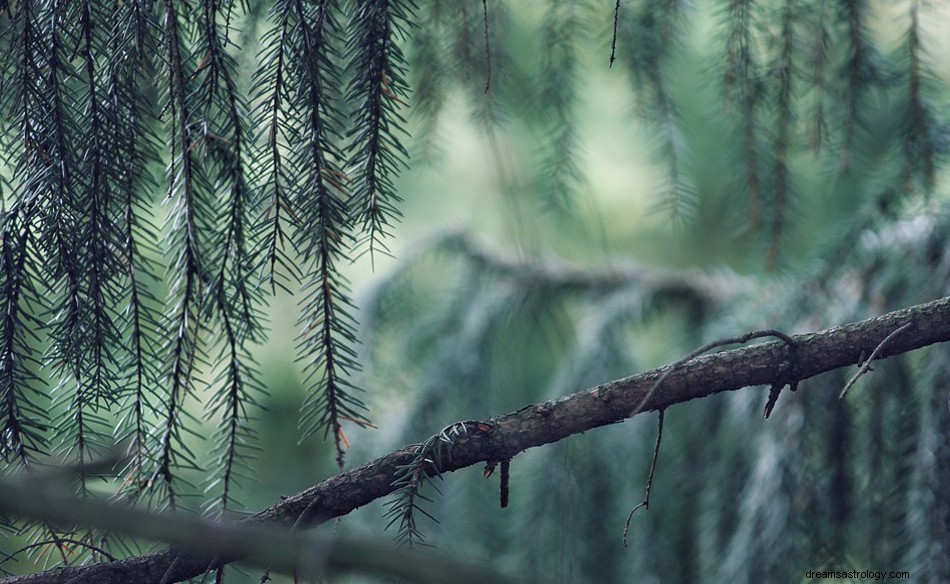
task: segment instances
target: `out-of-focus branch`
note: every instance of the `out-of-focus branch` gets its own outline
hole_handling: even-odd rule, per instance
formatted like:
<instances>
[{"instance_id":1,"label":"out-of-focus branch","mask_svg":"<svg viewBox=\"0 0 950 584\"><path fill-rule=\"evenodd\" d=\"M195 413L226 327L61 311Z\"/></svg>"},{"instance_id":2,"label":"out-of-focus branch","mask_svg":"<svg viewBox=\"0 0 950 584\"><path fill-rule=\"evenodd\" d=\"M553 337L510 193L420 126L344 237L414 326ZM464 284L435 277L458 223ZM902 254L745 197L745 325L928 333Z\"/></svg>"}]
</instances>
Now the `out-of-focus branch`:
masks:
<instances>
[{"instance_id":1,"label":"out-of-focus branch","mask_svg":"<svg viewBox=\"0 0 950 584\"><path fill-rule=\"evenodd\" d=\"M484 462L504 460L532 447L556 442L574 434L622 421L635 413L661 410L678 403L744 387L795 382L860 362L877 349L879 359L950 340L950 297L873 318L813 333L794 336L794 350L786 341L775 341L699 357L678 365L667 374L667 367L612 381L574 394L528 406L509 414L467 424L474 429L457 437L451 447L451 458L442 462L440 472L452 471ZM241 526L315 525L345 514L393 492L397 469L413 460L414 450L407 447L330 478L240 522ZM1 580L0 584L150 582L178 582L205 572L209 564L208 558L169 550L155 554L87 567L61 569L50 572ZM907 328L886 343L881 342L902 326ZM665 375L664 383L655 391L651 391L658 379Z\"/></svg>"},{"instance_id":2,"label":"out-of-focus branch","mask_svg":"<svg viewBox=\"0 0 950 584\"><path fill-rule=\"evenodd\" d=\"M440 248L456 252L473 263L497 274L539 287L553 287L578 291L594 291L609 292L628 285L653 290L658 294L679 292L688 294L707 301L722 301L750 288L751 283L734 273L724 274L720 277L695 270L672 270L648 267L626 258L609 259L608 266L600 268L574 265L560 258L544 258L524 259L506 255L490 248L464 232L452 231L437 236L434 242L425 242L424 247Z\"/></svg>"},{"instance_id":3,"label":"out-of-focus branch","mask_svg":"<svg viewBox=\"0 0 950 584\"><path fill-rule=\"evenodd\" d=\"M55 524L77 525L174 545L163 553L77 568L64 568L29 576L9 578L3 582L95 582L100 584L138 582L160 582L167 571L169 578L180 578L179 574L198 569L197 573L238 559L247 564L317 580L326 573L354 571L392 576L418 583L442 584L445 574L452 574L453 581L474 584L484 582L516 582L488 566L471 564L433 551L398 548L389 538L340 536L319 530L293 531L279 524L202 519L181 514L157 514L120 504L107 503L90 498L80 498L55 486L63 483L57 475L43 474L0 482L0 511Z\"/></svg>"}]
</instances>

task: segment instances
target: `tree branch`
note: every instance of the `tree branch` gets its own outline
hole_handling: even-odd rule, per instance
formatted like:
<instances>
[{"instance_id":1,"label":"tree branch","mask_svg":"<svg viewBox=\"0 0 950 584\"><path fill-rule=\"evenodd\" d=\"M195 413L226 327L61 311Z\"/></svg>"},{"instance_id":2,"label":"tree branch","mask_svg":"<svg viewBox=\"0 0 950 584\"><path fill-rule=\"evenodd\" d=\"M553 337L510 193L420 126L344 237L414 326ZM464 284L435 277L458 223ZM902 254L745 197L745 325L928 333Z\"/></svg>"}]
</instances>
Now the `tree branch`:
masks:
<instances>
[{"instance_id":1,"label":"tree branch","mask_svg":"<svg viewBox=\"0 0 950 584\"><path fill-rule=\"evenodd\" d=\"M328 525L324 530L295 531L276 525L256 525L221 519L204 518L178 513L157 514L125 504L103 502L93 497L79 497L67 487L78 466L65 472L35 472L14 480L0 481L0 513L12 510L23 516L62 525L79 525L105 533L116 534L172 545L175 549L201 553L207 567L220 566L238 557L246 565L269 571L279 571L307 581L320 581L328 575L343 572L367 573L404 579L417 584L443 584L448 573L457 584L479 584L486 582L501 584L525 583L536 579L512 578L483 563L467 562L433 550L400 548L392 539L379 535L346 536L336 533ZM165 569L160 556L150 556L127 567L125 576L112 571L96 581L113 582L124 576L127 582L151 581L154 572ZM42 542L33 545L58 544L66 557L74 546L92 547L89 542L60 538L54 542ZM50 573L57 581L70 573L64 570ZM122 564L97 547L93 550L107 556L114 566ZM82 571L79 576L83 582L93 578Z\"/></svg>"},{"instance_id":2,"label":"tree branch","mask_svg":"<svg viewBox=\"0 0 950 584\"><path fill-rule=\"evenodd\" d=\"M529 448L556 442L571 435L625 420L635 412L659 411L678 403L744 387L794 382L858 362L876 350L879 359L950 340L950 296L939 300L814 333L793 336L796 343L795 356L786 341L776 341L698 357L668 370L671 366L608 382L578 393L521 408L516 412L491 418L454 441L450 459L441 464L442 473L489 461L507 459ZM247 525L315 526L331 518L341 516L393 492L397 467L408 464L414 455L412 448L404 448L332 477L240 522ZM0 584L73 583L178 582L201 574L210 567L207 558L173 549L157 553L104 564L55 570L0 580ZM663 385L654 393L650 390L661 376L665 376ZM898 329L904 327L902 333L882 342Z\"/></svg>"}]
</instances>

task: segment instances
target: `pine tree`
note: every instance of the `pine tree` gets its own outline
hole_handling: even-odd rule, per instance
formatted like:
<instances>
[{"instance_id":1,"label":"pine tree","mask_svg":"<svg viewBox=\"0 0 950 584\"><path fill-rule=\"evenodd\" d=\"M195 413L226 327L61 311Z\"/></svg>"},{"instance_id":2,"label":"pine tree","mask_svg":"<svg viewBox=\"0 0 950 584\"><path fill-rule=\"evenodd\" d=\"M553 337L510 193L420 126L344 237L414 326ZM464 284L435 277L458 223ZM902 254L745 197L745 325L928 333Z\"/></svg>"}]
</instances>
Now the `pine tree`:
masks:
<instances>
[{"instance_id":1,"label":"pine tree","mask_svg":"<svg viewBox=\"0 0 950 584\"><path fill-rule=\"evenodd\" d=\"M238 558L276 571L373 570L423 581L456 569L459 580L502 576L420 551L390 553L363 536L333 546L297 533L389 496L342 525L365 534L388 530L411 548L427 542L466 558L490 557L504 571L557 581L800 581L807 571L893 570L921 582L948 582L950 431L946 390L948 349L950 322L949 287L946 139L945 9L920 1L885 7L859 0L440 2L436 0L277 0L273 2L0 0L0 436L3 569L41 581L178 581L213 573L218 582ZM236 524L212 523L250 508L268 434L260 419L280 402L256 357L271 333L266 312L289 292L297 306L296 345L304 396L294 420L299 441L322 436L339 473ZM502 206L494 239L432 224L429 238L408 249L396 231L403 214L419 209L405 171L458 157L445 124L468 128L485 146L474 163L498 194L444 193L459 205ZM647 159L644 185L626 185L628 201L617 215L598 207L605 147L589 129L591 88L608 87L616 109L602 112ZM352 264L386 264L358 294L349 281ZM208 543L186 533L224 525ZM328 558L325 566L300 561L313 548ZM484 462L480 476L445 473ZM39 572L24 556L66 570ZM180 546L148 554L152 542ZM392 450L366 466L346 465Z\"/></svg>"}]
</instances>

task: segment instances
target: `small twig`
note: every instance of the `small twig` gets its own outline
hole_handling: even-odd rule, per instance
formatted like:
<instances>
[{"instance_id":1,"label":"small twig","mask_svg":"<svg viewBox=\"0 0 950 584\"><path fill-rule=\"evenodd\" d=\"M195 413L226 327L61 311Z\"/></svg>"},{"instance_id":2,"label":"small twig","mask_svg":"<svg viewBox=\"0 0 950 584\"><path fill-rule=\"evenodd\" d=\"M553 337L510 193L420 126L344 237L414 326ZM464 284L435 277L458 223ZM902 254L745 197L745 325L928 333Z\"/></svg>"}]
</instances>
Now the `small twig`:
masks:
<instances>
[{"instance_id":1,"label":"small twig","mask_svg":"<svg viewBox=\"0 0 950 584\"><path fill-rule=\"evenodd\" d=\"M763 416L764 418L768 419L777 401L782 389L784 388L784 384L780 382L776 382L771 385L768 399L764 409Z\"/></svg>"},{"instance_id":2,"label":"small twig","mask_svg":"<svg viewBox=\"0 0 950 584\"><path fill-rule=\"evenodd\" d=\"M17 555L35 548L50 545L57 546L60 550L64 549L62 544L69 544L86 548L105 557L110 561L116 561L116 558L103 549L92 544L79 540L68 538L59 538L56 540L47 540L36 542L20 548L10 553L2 552L5 557L2 561L5 562L12 559Z\"/></svg>"},{"instance_id":3,"label":"small twig","mask_svg":"<svg viewBox=\"0 0 950 584\"><path fill-rule=\"evenodd\" d=\"M662 437L665 409L659 410L657 437L645 491L644 500L632 509L628 515L623 532L623 545L627 548L627 536L631 520L635 512L641 508L649 509L650 496L656 468Z\"/></svg>"},{"instance_id":4,"label":"small twig","mask_svg":"<svg viewBox=\"0 0 950 584\"><path fill-rule=\"evenodd\" d=\"M775 337L783 341L791 348L797 347L799 343L795 339L783 332L775 329L765 329L757 331L752 331L738 336L720 339L709 343L695 350L667 367L630 415L634 415L640 412L644 406L659 387L678 367L714 348L731 344L743 344L753 339L768 337Z\"/></svg>"},{"instance_id":5,"label":"small twig","mask_svg":"<svg viewBox=\"0 0 950 584\"><path fill-rule=\"evenodd\" d=\"M487 479L491 477L493 474L498 462L497 460L491 460L486 462L486 466L483 472L483 478Z\"/></svg>"},{"instance_id":6,"label":"small twig","mask_svg":"<svg viewBox=\"0 0 950 584\"><path fill-rule=\"evenodd\" d=\"M871 364L890 340L909 327L912 324L909 322L893 331L882 340L867 359L860 367L858 371L847 383L839 395L839 399L844 399L849 390L861 376L871 370Z\"/></svg>"},{"instance_id":7,"label":"small twig","mask_svg":"<svg viewBox=\"0 0 950 584\"><path fill-rule=\"evenodd\" d=\"M486 80L484 93L488 94L491 84L492 65L491 56L491 49L489 31L489 22L488 15L487 0L482 0L483 8L484 30L484 38L486 61L486 72L487 76Z\"/></svg>"},{"instance_id":8,"label":"small twig","mask_svg":"<svg viewBox=\"0 0 950 584\"><path fill-rule=\"evenodd\" d=\"M618 31L619 15L621 4L621 0L616 0L615 11L613 23L613 30L611 46L611 51L608 68L612 68L613 63L616 59L616 47Z\"/></svg>"},{"instance_id":9,"label":"small twig","mask_svg":"<svg viewBox=\"0 0 950 584\"><path fill-rule=\"evenodd\" d=\"M501 508L507 508L509 501L509 490L510 468L510 458L501 461L500 466L500 495L499 499Z\"/></svg>"}]
</instances>

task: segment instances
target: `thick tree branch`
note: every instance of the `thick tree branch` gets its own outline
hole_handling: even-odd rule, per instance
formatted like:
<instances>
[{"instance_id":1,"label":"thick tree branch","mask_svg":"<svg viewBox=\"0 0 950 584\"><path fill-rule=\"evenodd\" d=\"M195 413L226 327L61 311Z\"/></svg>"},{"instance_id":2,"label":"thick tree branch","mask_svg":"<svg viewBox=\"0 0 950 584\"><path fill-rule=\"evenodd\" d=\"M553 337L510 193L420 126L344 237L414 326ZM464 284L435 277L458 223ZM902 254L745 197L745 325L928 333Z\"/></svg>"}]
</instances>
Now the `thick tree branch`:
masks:
<instances>
[{"instance_id":1,"label":"thick tree branch","mask_svg":"<svg viewBox=\"0 0 950 584\"><path fill-rule=\"evenodd\" d=\"M744 387L794 382L858 362L878 349L878 359L950 340L950 297L862 321L809 334L797 335L794 357L787 342L775 341L699 357L683 363L667 374L660 388L651 392L656 381L666 372L666 367L610 382L565 397L528 406L512 413L471 425L473 430L457 438L451 449L451 460L443 461L442 471L452 471L482 462L504 460L532 447L556 442L571 435L625 420L634 413L661 410L675 404ZM247 525L314 525L350 512L392 492L397 468L410 462L413 452L407 447L330 478L244 520ZM163 552L105 564L74 568L65 568L39 574L3 579L0 584L66 583L177 582L200 574L210 567L206 558L169 550ZM883 340L903 326L907 329L884 344Z\"/></svg>"}]
</instances>

